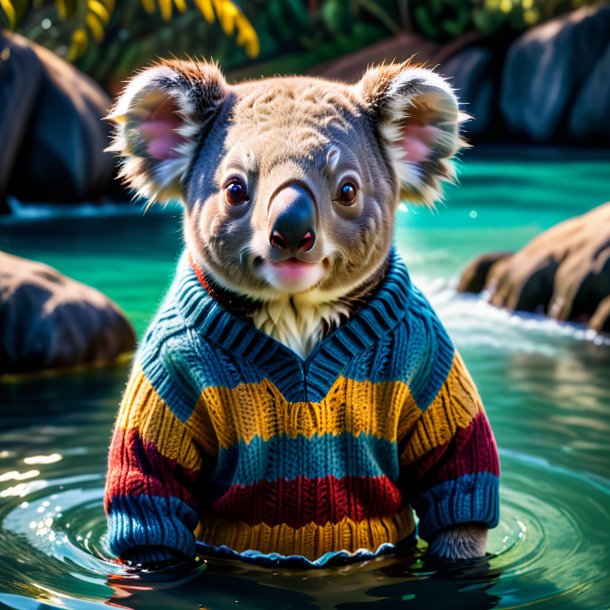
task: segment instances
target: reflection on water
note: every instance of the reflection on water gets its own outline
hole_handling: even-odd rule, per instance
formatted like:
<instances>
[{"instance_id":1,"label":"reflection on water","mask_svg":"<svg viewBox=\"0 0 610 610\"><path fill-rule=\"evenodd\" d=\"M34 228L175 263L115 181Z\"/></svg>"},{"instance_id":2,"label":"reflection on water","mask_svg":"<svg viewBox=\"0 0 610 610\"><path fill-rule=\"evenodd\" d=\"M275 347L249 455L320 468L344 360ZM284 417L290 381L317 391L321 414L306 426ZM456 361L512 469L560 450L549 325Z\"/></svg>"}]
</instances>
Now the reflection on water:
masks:
<instances>
[{"instance_id":1,"label":"reflection on water","mask_svg":"<svg viewBox=\"0 0 610 610\"><path fill-rule=\"evenodd\" d=\"M610 528L609 421L610 389L610 348L608 341L580 329L531 316L516 316L491 308L483 300L456 296L452 288L459 270L470 256L479 251L514 247L537 230L574 213L573 207L534 205L535 214L522 205L511 216L500 204L481 209L487 166L466 176L461 194L436 216L400 212L398 241L417 283L427 292L462 352L483 397L502 453L501 523L490 535L487 559L458 566L442 566L426 560L424 544L412 555L323 570L276 570L220 560L203 561L179 575L163 573L138 576L112 562L107 547L102 498L107 447L117 405L127 375L128 361L106 368L0 384L0 608L100 608L107 605L132 609L199 608L335 608L339 610L387 608L605 608L610 600ZM141 332L161 296L179 249L178 220L166 214L124 219L117 230L117 220L80 220L49 233L47 224L0 228L0 243L7 242L11 250L38 258L103 289L122 305ZM75 250L68 256L63 247L68 237ZM474 219L468 193L478 202Z\"/></svg>"}]
</instances>

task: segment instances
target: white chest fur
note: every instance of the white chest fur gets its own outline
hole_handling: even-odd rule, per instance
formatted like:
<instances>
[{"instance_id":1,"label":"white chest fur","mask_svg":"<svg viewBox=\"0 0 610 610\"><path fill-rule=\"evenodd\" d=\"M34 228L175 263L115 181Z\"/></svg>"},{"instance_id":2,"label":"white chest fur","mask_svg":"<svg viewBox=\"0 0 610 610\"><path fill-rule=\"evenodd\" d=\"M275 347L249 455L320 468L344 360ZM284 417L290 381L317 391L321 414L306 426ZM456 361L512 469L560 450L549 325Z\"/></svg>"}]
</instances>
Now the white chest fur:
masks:
<instances>
[{"instance_id":1,"label":"white chest fur","mask_svg":"<svg viewBox=\"0 0 610 610\"><path fill-rule=\"evenodd\" d=\"M302 358L307 356L321 339L324 328L338 324L349 315L349 308L337 301L330 303L312 303L303 298L285 296L287 297L263 304L260 309L251 314L252 321L255 327L290 348Z\"/></svg>"}]
</instances>

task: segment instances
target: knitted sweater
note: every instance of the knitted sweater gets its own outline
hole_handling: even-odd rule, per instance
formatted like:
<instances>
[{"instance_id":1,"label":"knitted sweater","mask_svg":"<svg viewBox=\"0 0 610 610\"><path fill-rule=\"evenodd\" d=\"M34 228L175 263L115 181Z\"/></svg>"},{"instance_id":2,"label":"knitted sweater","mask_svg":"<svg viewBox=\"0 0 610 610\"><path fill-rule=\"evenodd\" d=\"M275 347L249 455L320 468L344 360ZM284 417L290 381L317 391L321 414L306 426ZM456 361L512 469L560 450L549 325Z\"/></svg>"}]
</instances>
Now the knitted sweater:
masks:
<instances>
[{"instance_id":1,"label":"knitted sweater","mask_svg":"<svg viewBox=\"0 0 610 610\"><path fill-rule=\"evenodd\" d=\"M140 347L119 413L110 450L105 502L111 551L122 556L135 554L140 561L162 560L177 555L194 556L197 550L256 559L294 557L319 565L335 557L366 557L415 539L414 508L419 518L419 534L428 541L443 528L466 522L480 522L494 528L498 520L498 459L494 438L474 384L430 305L411 283L406 268L396 253L392 253L387 275L372 299L347 322L321 341L306 359L221 307L206 291L184 256L172 286Z\"/></svg>"}]
</instances>

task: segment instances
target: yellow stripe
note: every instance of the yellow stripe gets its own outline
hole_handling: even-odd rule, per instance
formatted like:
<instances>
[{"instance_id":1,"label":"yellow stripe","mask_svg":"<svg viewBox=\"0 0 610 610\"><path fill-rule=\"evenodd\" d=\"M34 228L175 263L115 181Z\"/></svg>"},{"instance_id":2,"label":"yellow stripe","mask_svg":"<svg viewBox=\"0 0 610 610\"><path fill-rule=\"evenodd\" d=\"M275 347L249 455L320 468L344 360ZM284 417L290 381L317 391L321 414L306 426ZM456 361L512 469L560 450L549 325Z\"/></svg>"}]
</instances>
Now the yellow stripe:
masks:
<instances>
[{"instance_id":1,"label":"yellow stripe","mask_svg":"<svg viewBox=\"0 0 610 610\"><path fill-rule=\"evenodd\" d=\"M406 384L398 381L373 383L369 381L355 381L339 376L322 402L318 403L287 401L272 382L267 380L254 384L240 384L234 388L210 387L203 390L194 413L206 412L216 432L220 445L224 448L234 445L240 440L249 443L256 434L266 441L279 434L294 438L300 435L310 439L313 435L351 433L356 436L365 433L394 442L398 435L404 434L421 414L414 401Z\"/></svg>"},{"instance_id":2,"label":"yellow stripe","mask_svg":"<svg viewBox=\"0 0 610 610\"><path fill-rule=\"evenodd\" d=\"M346 517L338 523L328 523L322 526L312 523L296 529L284 524L271 526L264 523L249 525L243 522L230 522L210 517L205 518L201 528L197 532L205 543L217 546L225 545L238 552L254 549L264 553L276 552L285 555L299 554L313 561L329 551L345 550L352 553L362 548L374 551L383 543L396 543L413 533L415 527L411 509L406 509L397 515L356 522Z\"/></svg>"},{"instance_id":3,"label":"yellow stripe","mask_svg":"<svg viewBox=\"0 0 610 610\"><path fill-rule=\"evenodd\" d=\"M400 458L401 468L417 460L433 449L449 442L459 428L466 428L474 418L476 414L484 410L477 390L459 354L456 351L448 378L431 404L419 419Z\"/></svg>"},{"instance_id":4,"label":"yellow stripe","mask_svg":"<svg viewBox=\"0 0 610 610\"><path fill-rule=\"evenodd\" d=\"M215 452L218 444L210 436L211 426L204 427L198 419L193 420L193 424L186 425L177 418L158 394L144 374L140 367L135 365L123 398L116 425L116 434L124 434L135 429L145 443L153 443L159 453L186 468L197 471L200 467L201 457L193 438L205 449L212 448ZM192 425L201 425L194 430Z\"/></svg>"}]
</instances>

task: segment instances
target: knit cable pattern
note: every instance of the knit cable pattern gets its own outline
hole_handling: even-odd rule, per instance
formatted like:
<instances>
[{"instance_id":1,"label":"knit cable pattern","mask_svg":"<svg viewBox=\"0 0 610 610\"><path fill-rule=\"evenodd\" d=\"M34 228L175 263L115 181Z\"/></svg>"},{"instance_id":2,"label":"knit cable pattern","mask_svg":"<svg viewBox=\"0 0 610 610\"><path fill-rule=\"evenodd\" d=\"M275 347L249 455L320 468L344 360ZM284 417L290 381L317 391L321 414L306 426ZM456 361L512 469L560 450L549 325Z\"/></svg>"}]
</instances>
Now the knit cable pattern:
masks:
<instances>
[{"instance_id":1,"label":"knit cable pattern","mask_svg":"<svg viewBox=\"0 0 610 610\"><path fill-rule=\"evenodd\" d=\"M430 541L440 530L460 523L481 522L493 527L497 524L499 463L495 441L476 389L463 363L426 299L412 284L401 258L393 252L386 277L376 295L354 316L325 339L305 359L226 310L210 297L185 257L180 262L175 281L140 346L118 416L111 446L105 498L111 550L119 556L155 562L203 551L260 562L282 559L318 566L334 558L364 558L413 540L416 528L412 507L419 517L419 535Z\"/></svg>"}]
</instances>

